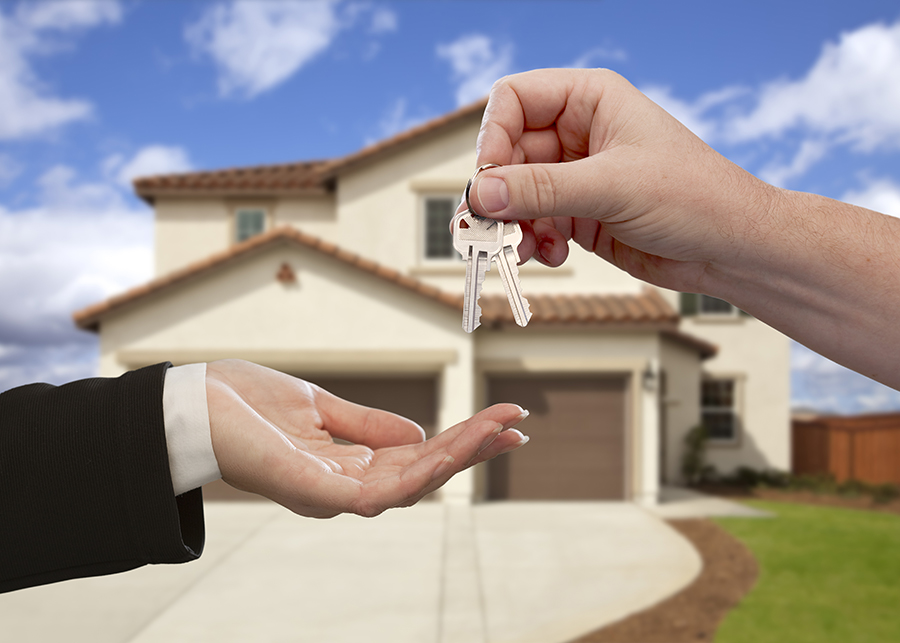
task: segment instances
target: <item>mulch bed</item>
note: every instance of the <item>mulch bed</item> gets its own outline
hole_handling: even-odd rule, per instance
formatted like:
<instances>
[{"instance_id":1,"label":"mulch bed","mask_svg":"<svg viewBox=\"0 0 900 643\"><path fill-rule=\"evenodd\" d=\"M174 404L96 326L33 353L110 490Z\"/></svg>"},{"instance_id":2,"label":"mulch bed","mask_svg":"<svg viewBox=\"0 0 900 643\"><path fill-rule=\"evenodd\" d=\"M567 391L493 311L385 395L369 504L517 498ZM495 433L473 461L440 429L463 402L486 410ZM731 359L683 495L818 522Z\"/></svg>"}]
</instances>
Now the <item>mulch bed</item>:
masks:
<instances>
[{"instance_id":1,"label":"mulch bed","mask_svg":"<svg viewBox=\"0 0 900 643\"><path fill-rule=\"evenodd\" d=\"M669 520L670 525L690 541L701 555L704 567L696 580L681 592L646 610L577 639L574 643L693 643L713 640L718 625L727 612L734 607L753 586L759 573L755 559L746 547L716 524L707 519Z\"/></svg>"}]
</instances>

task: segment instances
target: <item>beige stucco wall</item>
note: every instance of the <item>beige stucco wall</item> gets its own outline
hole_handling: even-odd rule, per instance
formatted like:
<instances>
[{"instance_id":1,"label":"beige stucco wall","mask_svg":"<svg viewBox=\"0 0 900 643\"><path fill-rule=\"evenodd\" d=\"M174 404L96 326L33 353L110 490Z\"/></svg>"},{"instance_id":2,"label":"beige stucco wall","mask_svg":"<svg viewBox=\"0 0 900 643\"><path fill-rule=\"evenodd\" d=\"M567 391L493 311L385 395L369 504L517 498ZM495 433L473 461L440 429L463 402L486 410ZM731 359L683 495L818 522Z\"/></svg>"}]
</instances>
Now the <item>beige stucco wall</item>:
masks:
<instances>
[{"instance_id":1,"label":"beige stucco wall","mask_svg":"<svg viewBox=\"0 0 900 643\"><path fill-rule=\"evenodd\" d=\"M147 298L137 306L109 316L102 325L103 368L107 371L130 365L116 362L116 352L122 350L134 352L167 351L175 353L203 350L262 354L266 351L326 351L363 352L396 350L400 345L409 351L461 350L470 343L470 336L458 332L457 311L316 252L287 243L227 265L211 274L168 289L164 294ZM286 285L277 281L275 275L286 261L296 273L297 284Z\"/></svg>"},{"instance_id":2,"label":"beige stucco wall","mask_svg":"<svg viewBox=\"0 0 900 643\"><path fill-rule=\"evenodd\" d=\"M724 318L701 317L683 319L682 328L687 332L702 337L720 346L720 354L704 363L703 371L715 376L734 377L737 381L737 406L742 425L740 438L735 445L719 445L711 442L708 449L708 459L721 473L727 473L742 465L759 469L763 468L790 469L790 345L786 336L755 319L744 316Z\"/></svg>"},{"instance_id":3,"label":"beige stucco wall","mask_svg":"<svg viewBox=\"0 0 900 643\"><path fill-rule=\"evenodd\" d=\"M662 450L661 477L666 483L674 484L680 481L680 466L683 449L684 437L689 430L700 422L700 373L704 363L698 359L697 353L671 340L664 339L661 348L661 367L665 375L665 394L662 400L664 423Z\"/></svg>"},{"instance_id":4,"label":"beige stucco wall","mask_svg":"<svg viewBox=\"0 0 900 643\"><path fill-rule=\"evenodd\" d=\"M217 199L159 199L155 204L155 272L157 276L167 274L190 263L207 257L228 247L230 242L230 223L224 201Z\"/></svg>"}]
</instances>

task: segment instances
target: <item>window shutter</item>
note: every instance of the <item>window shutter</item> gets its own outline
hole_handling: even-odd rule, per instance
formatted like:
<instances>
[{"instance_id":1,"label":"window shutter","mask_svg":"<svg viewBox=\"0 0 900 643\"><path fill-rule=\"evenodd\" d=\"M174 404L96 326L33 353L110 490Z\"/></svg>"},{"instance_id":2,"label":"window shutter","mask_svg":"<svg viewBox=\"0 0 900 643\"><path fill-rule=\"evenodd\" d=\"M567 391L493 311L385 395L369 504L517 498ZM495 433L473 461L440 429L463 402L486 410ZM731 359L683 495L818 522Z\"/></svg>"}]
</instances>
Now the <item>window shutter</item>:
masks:
<instances>
[{"instance_id":1,"label":"window shutter","mask_svg":"<svg viewBox=\"0 0 900 643\"><path fill-rule=\"evenodd\" d=\"M699 306L699 295L694 293L680 293L680 312L682 316L690 316L697 315Z\"/></svg>"}]
</instances>

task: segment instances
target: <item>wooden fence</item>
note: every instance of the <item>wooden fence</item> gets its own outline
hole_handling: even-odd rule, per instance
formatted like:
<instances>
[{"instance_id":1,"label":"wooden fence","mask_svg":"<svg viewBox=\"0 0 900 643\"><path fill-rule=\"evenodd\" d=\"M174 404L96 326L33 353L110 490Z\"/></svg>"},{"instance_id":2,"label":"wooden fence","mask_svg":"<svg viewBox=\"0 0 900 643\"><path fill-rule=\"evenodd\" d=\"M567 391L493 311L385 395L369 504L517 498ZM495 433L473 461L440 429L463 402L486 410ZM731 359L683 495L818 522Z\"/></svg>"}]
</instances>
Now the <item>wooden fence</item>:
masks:
<instances>
[{"instance_id":1,"label":"wooden fence","mask_svg":"<svg viewBox=\"0 0 900 643\"><path fill-rule=\"evenodd\" d=\"M792 424L792 471L796 474L832 474L837 481L842 482L850 479L873 484L893 483L900 484L900 413L890 414L838 417L822 417L809 420L794 420Z\"/></svg>"}]
</instances>

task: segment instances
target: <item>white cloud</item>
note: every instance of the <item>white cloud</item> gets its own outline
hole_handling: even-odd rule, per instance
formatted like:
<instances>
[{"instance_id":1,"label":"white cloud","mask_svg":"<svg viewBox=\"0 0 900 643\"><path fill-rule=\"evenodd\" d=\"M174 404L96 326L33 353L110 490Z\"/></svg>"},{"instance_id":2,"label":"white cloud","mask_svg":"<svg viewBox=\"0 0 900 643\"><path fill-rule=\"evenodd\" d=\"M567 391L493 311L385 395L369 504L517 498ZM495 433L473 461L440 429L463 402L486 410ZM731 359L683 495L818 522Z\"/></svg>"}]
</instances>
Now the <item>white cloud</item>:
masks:
<instances>
[{"instance_id":1,"label":"white cloud","mask_svg":"<svg viewBox=\"0 0 900 643\"><path fill-rule=\"evenodd\" d=\"M802 142L797 152L791 162L785 165L777 161L770 163L759 172L759 177L772 184L784 188L790 180L804 174L827 154L829 147L827 143L821 140L807 140Z\"/></svg>"},{"instance_id":2,"label":"white cloud","mask_svg":"<svg viewBox=\"0 0 900 643\"><path fill-rule=\"evenodd\" d=\"M861 151L900 148L900 21L893 25L873 24L841 35L837 43L826 43L818 59L808 73L801 79L776 81L761 89L755 109L729 123L727 133L732 140L745 141L780 135L794 128L802 128L816 136L826 135Z\"/></svg>"},{"instance_id":3,"label":"white cloud","mask_svg":"<svg viewBox=\"0 0 900 643\"><path fill-rule=\"evenodd\" d=\"M83 99L66 99L55 97L36 75L32 67L32 57L57 52L65 45L64 41L49 36L48 32L69 32L120 21L121 9L116 2L83 2L74 0L61 2L21 3L14 15L6 15L0 10L0 112L0 140L22 138L41 134L68 123L90 117L92 113L92 105Z\"/></svg>"},{"instance_id":4,"label":"white cloud","mask_svg":"<svg viewBox=\"0 0 900 643\"><path fill-rule=\"evenodd\" d=\"M37 182L37 206L16 211L0 205L0 276L0 300L6 303L0 310L0 390L36 379L52 381L91 374L96 356L96 336L76 330L71 318L74 311L150 278L152 273L152 217L146 209L129 206L116 186L105 183L79 181L73 169L58 165L43 174Z\"/></svg>"},{"instance_id":5,"label":"white cloud","mask_svg":"<svg viewBox=\"0 0 900 643\"><path fill-rule=\"evenodd\" d=\"M457 83L456 100L459 106L467 104L487 96L494 82L511 71L513 56L513 48L511 44L495 45L489 37L481 34L472 34L461 37L452 43L438 45L436 50L438 57L448 61L453 71L453 79Z\"/></svg>"},{"instance_id":6,"label":"white cloud","mask_svg":"<svg viewBox=\"0 0 900 643\"><path fill-rule=\"evenodd\" d=\"M624 62L628 60L628 54L624 49L612 46L594 47L585 52L571 64L571 68L592 68L597 66L597 63L602 63L603 61Z\"/></svg>"},{"instance_id":7,"label":"white cloud","mask_svg":"<svg viewBox=\"0 0 900 643\"><path fill-rule=\"evenodd\" d=\"M747 94L748 88L735 86L727 87L704 94L693 102L685 101L673 96L670 88L661 86L646 86L640 88L642 92L668 112L704 141L711 142L719 136L721 127L721 120L711 113L714 109L727 104Z\"/></svg>"},{"instance_id":8,"label":"white cloud","mask_svg":"<svg viewBox=\"0 0 900 643\"><path fill-rule=\"evenodd\" d=\"M797 343L792 341L791 356L791 404L793 408L813 409L821 413L832 414L854 414L900 410L900 392L890 388L843 367Z\"/></svg>"},{"instance_id":9,"label":"white cloud","mask_svg":"<svg viewBox=\"0 0 900 643\"><path fill-rule=\"evenodd\" d=\"M887 178L868 179L865 186L860 190L849 190L841 196L842 201L863 207L900 218L900 186Z\"/></svg>"},{"instance_id":10,"label":"white cloud","mask_svg":"<svg viewBox=\"0 0 900 643\"><path fill-rule=\"evenodd\" d=\"M120 22L122 15L122 10L117 0L57 0L59 1L26 2L19 5L16 14L17 19L20 25L31 30L53 29L67 31L87 28L108 22L114 24Z\"/></svg>"},{"instance_id":11,"label":"white cloud","mask_svg":"<svg viewBox=\"0 0 900 643\"><path fill-rule=\"evenodd\" d=\"M430 119L434 115L421 112L415 116L409 113L408 103L406 98L401 97L396 100L386 111L378 124L378 133L376 138L367 141L367 144L372 144L376 142L412 128Z\"/></svg>"},{"instance_id":12,"label":"white cloud","mask_svg":"<svg viewBox=\"0 0 900 643\"><path fill-rule=\"evenodd\" d=\"M370 26L370 32L374 34L380 34L393 32L397 30L398 26L398 19L396 14L392 11L383 7L376 7L373 11Z\"/></svg>"},{"instance_id":13,"label":"white cloud","mask_svg":"<svg viewBox=\"0 0 900 643\"><path fill-rule=\"evenodd\" d=\"M777 159L761 162L760 177L777 185L783 185L801 176L838 146L845 146L857 153L900 150L900 20L892 25L876 23L840 35L837 41L825 43L818 58L805 75L798 79L781 79L754 89L743 87L728 87L704 94L694 101L677 98L668 87L651 86L640 89L703 139L712 144L776 143L780 149L791 145L794 149L786 154L791 160Z\"/></svg>"},{"instance_id":14,"label":"white cloud","mask_svg":"<svg viewBox=\"0 0 900 643\"><path fill-rule=\"evenodd\" d=\"M113 155L104 160L103 165L104 173L108 176L112 176L123 187L130 188L132 182L135 178L156 175L192 171L194 167L186 150L177 146L149 145L139 150L131 159L126 161L122 155Z\"/></svg>"},{"instance_id":15,"label":"white cloud","mask_svg":"<svg viewBox=\"0 0 900 643\"><path fill-rule=\"evenodd\" d=\"M185 37L197 53L210 56L219 70L218 86L221 96L237 95L251 98L280 84L327 49L340 30L346 25L337 14L338 2L331 0L311 0L303 2L261 2L237 0L228 4L218 4L207 9L198 21L186 28Z\"/></svg>"}]
</instances>

